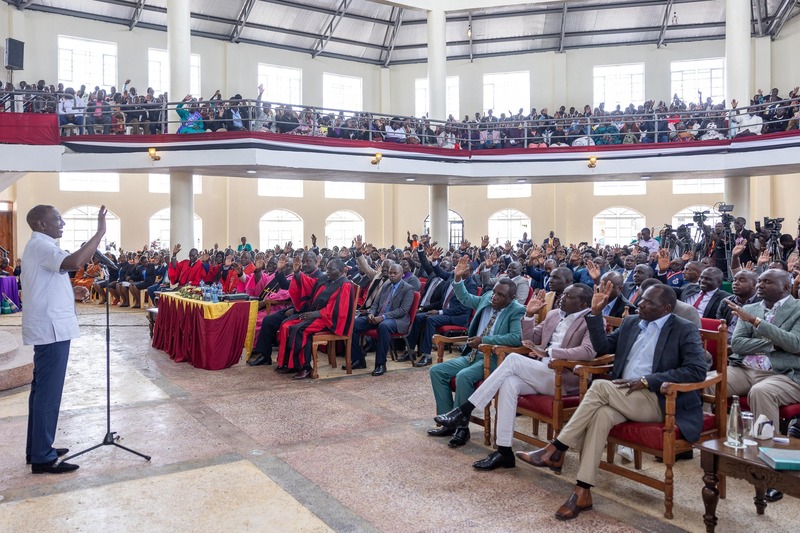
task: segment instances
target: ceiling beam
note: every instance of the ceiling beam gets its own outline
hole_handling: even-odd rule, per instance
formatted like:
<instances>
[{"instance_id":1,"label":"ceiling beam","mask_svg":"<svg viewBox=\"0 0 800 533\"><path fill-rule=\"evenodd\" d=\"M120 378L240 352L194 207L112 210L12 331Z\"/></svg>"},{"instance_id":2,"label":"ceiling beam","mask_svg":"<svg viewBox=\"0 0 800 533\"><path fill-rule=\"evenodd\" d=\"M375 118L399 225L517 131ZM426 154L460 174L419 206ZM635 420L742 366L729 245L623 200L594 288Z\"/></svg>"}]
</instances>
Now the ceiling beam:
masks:
<instances>
[{"instance_id":1,"label":"ceiling beam","mask_svg":"<svg viewBox=\"0 0 800 533\"><path fill-rule=\"evenodd\" d=\"M661 27L657 44L657 48L661 48L664 43L664 39L669 22L670 11L671 13L673 5L673 0L668 0L663 17Z\"/></svg>"},{"instance_id":2,"label":"ceiling beam","mask_svg":"<svg viewBox=\"0 0 800 533\"><path fill-rule=\"evenodd\" d=\"M764 37L764 32L762 19L761 6L761 0L751 0L751 20L755 19L756 32L759 37Z\"/></svg>"},{"instance_id":3,"label":"ceiling beam","mask_svg":"<svg viewBox=\"0 0 800 533\"><path fill-rule=\"evenodd\" d=\"M237 42L249 18L255 4L255 0L244 0L244 2L238 16L230 37L230 42Z\"/></svg>"},{"instance_id":4,"label":"ceiling beam","mask_svg":"<svg viewBox=\"0 0 800 533\"><path fill-rule=\"evenodd\" d=\"M33 4L34 0L17 0L16 5L17 9L21 11L25 10L28 7L32 4Z\"/></svg>"},{"instance_id":5,"label":"ceiling beam","mask_svg":"<svg viewBox=\"0 0 800 533\"><path fill-rule=\"evenodd\" d=\"M564 2L563 7L561 23L561 32L559 44L559 48L558 52L563 54L564 48L564 44L566 27L566 23L568 7L566 2Z\"/></svg>"},{"instance_id":6,"label":"ceiling beam","mask_svg":"<svg viewBox=\"0 0 800 533\"><path fill-rule=\"evenodd\" d=\"M147 0L137 0L133 15L130 22L129 27L131 31L136 27L140 20L146 1Z\"/></svg>"},{"instance_id":7,"label":"ceiling beam","mask_svg":"<svg viewBox=\"0 0 800 533\"><path fill-rule=\"evenodd\" d=\"M312 58L316 58L325 48L349 7L352 0L341 0L336 10L336 12L329 21L321 38L314 44L314 52L312 52Z\"/></svg>"},{"instance_id":8,"label":"ceiling beam","mask_svg":"<svg viewBox=\"0 0 800 533\"><path fill-rule=\"evenodd\" d=\"M397 15L396 13L394 24L391 28L391 39L388 47L386 50L386 56L383 67L388 67L391 61L391 57L394 50L397 37L400 27L401 27L405 11L405 8L392 8L397 10Z\"/></svg>"},{"instance_id":9,"label":"ceiling beam","mask_svg":"<svg viewBox=\"0 0 800 533\"><path fill-rule=\"evenodd\" d=\"M280 5L293 8L302 11L312 11L330 15L336 15L337 10L315 5L305 5L301 3L290 0L261 0L261 1L277 5ZM391 21L383 19L350 13L344 13L344 18L352 19L375 24L391 25Z\"/></svg>"},{"instance_id":10,"label":"ceiling beam","mask_svg":"<svg viewBox=\"0 0 800 533\"><path fill-rule=\"evenodd\" d=\"M790 19L790 16L795 8L799 0L785 0L782 6L786 6L784 10L779 16L776 23L774 24L772 33L770 31L771 39L776 40L786 22Z\"/></svg>"},{"instance_id":11,"label":"ceiling beam","mask_svg":"<svg viewBox=\"0 0 800 533\"><path fill-rule=\"evenodd\" d=\"M472 16L473 14L469 13L468 37L469 41L469 52L470 62L473 63L473 55L474 51L473 42Z\"/></svg>"}]
</instances>

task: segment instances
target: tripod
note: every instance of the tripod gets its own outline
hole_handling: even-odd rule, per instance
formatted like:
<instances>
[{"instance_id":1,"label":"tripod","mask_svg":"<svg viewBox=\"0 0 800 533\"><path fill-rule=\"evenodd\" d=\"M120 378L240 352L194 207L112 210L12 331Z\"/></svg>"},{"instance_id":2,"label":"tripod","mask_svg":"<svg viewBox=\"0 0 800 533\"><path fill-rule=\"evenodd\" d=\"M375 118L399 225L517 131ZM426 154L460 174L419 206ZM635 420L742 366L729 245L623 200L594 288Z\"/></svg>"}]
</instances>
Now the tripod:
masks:
<instances>
[{"instance_id":1,"label":"tripod","mask_svg":"<svg viewBox=\"0 0 800 533\"><path fill-rule=\"evenodd\" d=\"M79 456L105 445L112 445L150 461L151 456L143 454L128 448L116 442L120 438L115 436L116 432L111 432L111 402L110 397L111 391L110 374L110 299L106 293L106 295L106 361L106 420L107 424L105 437L100 443L63 459L65 461ZM110 260L101 255L106 263Z\"/></svg>"}]
</instances>

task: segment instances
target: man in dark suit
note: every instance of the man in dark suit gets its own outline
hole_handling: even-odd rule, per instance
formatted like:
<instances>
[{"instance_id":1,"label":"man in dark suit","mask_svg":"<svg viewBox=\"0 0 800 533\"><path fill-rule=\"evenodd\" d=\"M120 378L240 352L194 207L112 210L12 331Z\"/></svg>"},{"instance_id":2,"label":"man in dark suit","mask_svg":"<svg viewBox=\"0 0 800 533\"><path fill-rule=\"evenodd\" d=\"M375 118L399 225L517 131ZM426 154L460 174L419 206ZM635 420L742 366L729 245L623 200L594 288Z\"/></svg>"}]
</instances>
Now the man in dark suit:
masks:
<instances>
[{"instance_id":1,"label":"man in dark suit","mask_svg":"<svg viewBox=\"0 0 800 533\"><path fill-rule=\"evenodd\" d=\"M361 338L366 331L377 329L378 335L375 365L372 375L377 376L383 375L386 370L386 354L390 346L392 333L405 333L409 330L410 322L409 315L414 296L414 289L403 280L403 268L396 263L389 268L389 283L384 286L367 313L356 318L353 330L353 341L351 349L352 363L352 368L367 368L363 352L360 345Z\"/></svg>"},{"instance_id":2,"label":"man in dark suit","mask_svg":"<svg viewBox=\"0 0 800 533\"><path fill-rule=\"evenodd\" d=\"M591 492L602 455L605 451L608 434L612 427L627 420L639 422L662 422L664 418L665 398L659 391L664 382L686 383L702 381L706 376L705 356L698 327L672 314L677 299L672 288L659 284L647 289L640 299L638 316L629 316L618 329L607 336L601 313L608 300L608 286L593 295L592 311L586 318L592 344L599 355L616 353L612 373L613 381L595 380L573 416L556 439L543 448L531 453L517 452L516 457L536 467L547 467L560 472L568 447L582 449L581 462L573 495L555 512L558 519L567 520L577 517L579 513L592 508ZM701 399L698 392L679 394L676 404L676 421L684 437L692 443L699 438L703 419Z\"/></svg>"},{"instance_id":3,"label":"man in dark suit","mask_svg":"<svg viewBox=\"0 0 800 533\"><path fill-rule=\"evenodd\" d=\"M454 280L454 274L444 270L437 265L430 265L435 274L443 280L443 301L440 310L431 310L426 313L418 313L407 338L409 352L418 348L420 358L416 361L415 366L420 367L431 365L432 361L430 355L433 335L438 327L445 325L454 325L467 327L471 313L471 309L462 304L456 296L453 288ZM472 277L471 266L470 271L464 282L466 290L473 295L477 293L477 285ZM428 261L425 252L420 252L419 257L424 266ZM439 251L435 251L431 257L438 260Z\"/></svg>"},{"instance_id":4,"label":"man in dark suit","mask_svg":"<svg viewBox=\"0 0 800 533\"><path fill-rule=\"evenodd\" d=\"M697 311L701 318L709 318L716 319L719 307L723 300L732 295L720 289L723 279L723 273L718 267L708 267L701 272L699 283L685 286L681 292L680 297L681 301L692 305Z\"/></svg>"},{"instance_id":5,"label":"man in dark suit","mask_svg":"<svg viewBox=\"0 0 800 533\"><path fill-rule=\"evenodd\" d=\"M522 318L525 313L525 307L515 300L516 286L509 278L502 278L492 290L479 297L468 292L466 286L471 270L466 256L462 256L454 271L454 289L458 300L469 309L476 309L475 315L469 326L468 335L469 339L461 357L434 365L429 372L436 404L437 414L441 415L452 411L455 405L462 405L475 390L474 384L482 378L484 373L483 353L477 349L481 343L511 346L520 346L522 339ZM463 446L470 438L469 430L466 423L454 428L442 427L429 430L428 435L436 437L453 435L448 444L451 447ZM454 377L456 382L455 399L450 387L450 382ZM496 356L492 355L491 367L493 371L496 366Z\"/></svg>"},{"instance_id":6,"label":"man in dark suit","mask_svg":"<svg viewBox=\"0 0 800 533\"><path fill-rule=\"evenodd\" d=\"M607 283L611 283L608 298L608 302L604 308L602 314L606 316L621 318L628 315L636 313L636 306L629 301L622 293L623 283L622 276L619 272L613 271L608 271L600 279L600 287L604 287Z\"/></svg>"},{"instance_id":7,"label":"man in dark suit","mask_svg":"<svg viewBox=\"0 0 800 533\"><path fill-rule=\"evenodd\" d=\"M728 343L730 343L739 317L733 313L730 306L724 303L730 301L741 307L750 304L759 302L763 299L756 295L756 288L758 280L758 275L754 272L750 270L741 270L734 275L732 285L733 295L725 299L718 309L716 318L720 320L725 320L728 328Z\"/></svg>"},{"instance_id":8,"label":"man in dark suit","mask_svg":"<svg viewBox=\"0 0 800 533\"><path fill-rule=\"evenodd\" d=\"M622 292L629 301L634 305L638 305L638 299L642 296L642 292L640 289L640 285L647 279L655 277L654 271L648 264L637 264L633 271L632 282L628 283L624 283Z\"/></svg>"}]
</instances>

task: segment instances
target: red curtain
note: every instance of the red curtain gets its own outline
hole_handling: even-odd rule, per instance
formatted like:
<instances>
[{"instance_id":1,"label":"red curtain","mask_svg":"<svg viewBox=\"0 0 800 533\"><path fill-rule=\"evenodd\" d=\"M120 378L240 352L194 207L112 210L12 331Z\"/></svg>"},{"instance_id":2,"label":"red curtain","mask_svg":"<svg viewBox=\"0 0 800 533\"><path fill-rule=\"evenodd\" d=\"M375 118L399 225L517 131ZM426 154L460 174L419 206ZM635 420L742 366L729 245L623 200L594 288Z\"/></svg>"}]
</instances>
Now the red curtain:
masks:
<instances>
[{"instance_id":1,"label":"red curtain","mask_svg":"<svg viewBox=\"0 0 800 533\"><path fill-rule=\"evenodd\" d=\"M58 118L55 114L0 112L0 143L34 145L57 145L61 142L59 133Z\"/></svg>"}]
</instances>

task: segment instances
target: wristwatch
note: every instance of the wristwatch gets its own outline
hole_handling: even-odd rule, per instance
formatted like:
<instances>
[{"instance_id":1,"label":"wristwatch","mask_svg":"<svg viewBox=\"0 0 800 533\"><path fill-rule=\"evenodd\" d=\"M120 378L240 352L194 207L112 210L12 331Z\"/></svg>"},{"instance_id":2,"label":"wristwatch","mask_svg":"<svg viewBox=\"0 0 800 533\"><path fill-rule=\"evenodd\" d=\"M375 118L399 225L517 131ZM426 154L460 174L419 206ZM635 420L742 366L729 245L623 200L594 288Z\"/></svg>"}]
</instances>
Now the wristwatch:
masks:
<instances>
[{"instance_id":1,"label":"wristwatch","mask_svg":"<svg viewBox=\"0 0 800 533\"><path fill-rule=\"evenodd\" d=\"M647 380L645 376L640 377L640 381L644 386L645 389L649 389L649 385Z\"/></svg>"},{"instance_id":2,"label":"wristwatch","mask_svg":"<svg viewBox=\"0 0 800 533\"><path fill-rule=\"evenodd\" d=\"M762 319L757 317L753 322L753 326L756 330L762 321Z\"/></svg>"}]
</instances>

